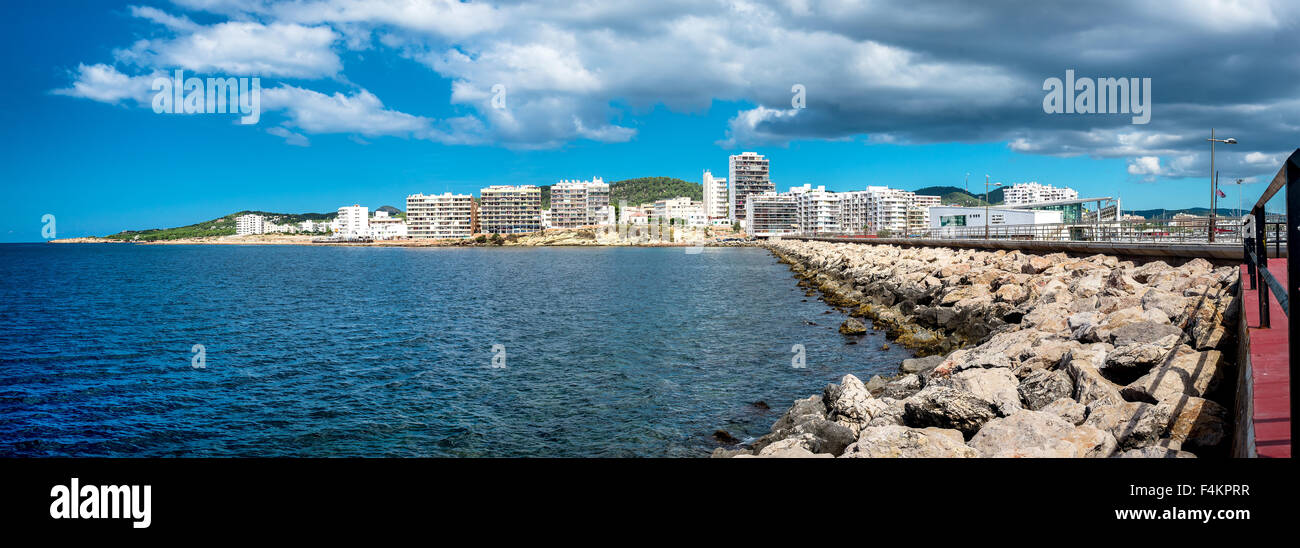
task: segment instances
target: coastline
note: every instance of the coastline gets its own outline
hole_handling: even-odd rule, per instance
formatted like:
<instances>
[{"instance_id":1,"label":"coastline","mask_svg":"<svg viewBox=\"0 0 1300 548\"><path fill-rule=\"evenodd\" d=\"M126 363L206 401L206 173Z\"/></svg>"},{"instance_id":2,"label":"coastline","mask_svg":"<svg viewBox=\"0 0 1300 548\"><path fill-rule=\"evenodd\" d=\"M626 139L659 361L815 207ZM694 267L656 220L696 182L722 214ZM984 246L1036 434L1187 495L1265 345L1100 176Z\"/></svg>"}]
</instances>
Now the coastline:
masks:
<instances>
[{"instance_id":1,"label":"coastline","mask_svg":"<svg viewBox=\"0 0 1300 548\"><path fill-rule=\"evenodd\" d=\"M633 232L606 227L608 229L548 229L542 233L503 236L501 242L479 241L475 238L461 239L399 239L364 242L322 242L319 235L235 235L195 238L181 238L168 240L130 241L97 237L84 237L49 240L52 244L96 243L151 245L279 245L367 247L550 247L573 246L587 247L610 246L645 247L731 247L756 245L756 240L739 238L728 233L717 236L704 236L697 230L683 230L679 239L676 232L665 229L662 233L638 227Z\"/></svg>"},{"instance_id":2,"label":"coastline","mask_svg":"<svg viewBox=\"0 0 1300 548\"><path fill-rule=\"evenodd\" d=\"M872 321L872 327L914 350L919 358L903 360L895 378L874 377L865 382L850 374L811 397L796 401L764 437L746 447L718 448L713 457L1222 457L1231 446L1235 340L1231 326L1238 307L1232 292L1239 280L1237 269L1194 259L1176 267L1157 260L1139 264L1110 256L1029 255L1018 252L918 248L821 242L778 241L762 244L790 268L810 296L818 292L828 305ZM851 318L840 330L851 338L867 328Z\"/></svg>"}]
</instances>

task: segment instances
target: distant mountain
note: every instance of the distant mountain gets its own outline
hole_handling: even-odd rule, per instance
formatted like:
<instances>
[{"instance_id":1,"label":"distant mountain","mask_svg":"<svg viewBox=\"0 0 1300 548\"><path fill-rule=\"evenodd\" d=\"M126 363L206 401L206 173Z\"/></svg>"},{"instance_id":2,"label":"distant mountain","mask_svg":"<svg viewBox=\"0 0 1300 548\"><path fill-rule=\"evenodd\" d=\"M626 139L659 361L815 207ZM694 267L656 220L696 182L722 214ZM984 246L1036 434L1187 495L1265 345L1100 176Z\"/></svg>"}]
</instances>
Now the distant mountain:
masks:
<instances>
[{"instance_id":1,"label":"distant mountain","mask_svg":"<svg viewBox=\"0 0 1300 548\"><path fill-rule=\"evenodd\" d=\"M635 205L651 203L658 200L685 196L697 201L702 201L702 184L669 177L642 177L632 179L610 182L610 203L616 205L622 200L626 201L628 205ZM542 209L549 209L551 185L541 186L542 192Z\"/></svg>"},{"instance_id":2,"label":"distant mountain","mask_svg":"<svg viewBox=\"0 0 1300 548\"><path fill-rule=\"evenodd\" d=\"M135 231L123 231L104 238L122 240L138 240L149 241L231 235L235 234L235 218L247 214L263 215L268 221L278 224L296 224L306 220L319 221L333 220L338 212L293 214L258 211L241 211L207 221L180 227L160 229L151 229Z\"/></svg>"},{"instance_id":3,"label":"distant mountain","mask_svg":"<svg viewBox=\"0 0 1300 548\"><path fill-rule=\"evenodd\" d=\"M937 196L941 197L941 202L945 205L978 206L985 206L984 193L973 193L962 188L951 186L932 186L911 191L918 195ZM991 206L1003 203L1004 199L1002 187L988 191L988 202Z\"/></svg>"},{"instance_id":4,"label":"distant mountain","mask_svg":"<svg viewBox=\"0 0 1300 548\"><path fill-rule=\"evenodd\" d=\"M1164 219L1169 219L1178 214L1187 214L1201 216L1208 215L1209 208L1201 207L1193 207L1195 208L1172 209L1163 209L1163 208L1139 210L1123 210L1123 214L1128 214L1139 215L1149 220ZM1223 217L1241 217L1250 211L1247 210L1239 210L1235 208L1218 208L1216 211L1217 215ZM1282 214L1280 212L1268 211L1268 215L1277 215Z\"/></svg>"},{"instance_id":5,"label":"distant mountain","mask_svg":"<svg viewBox=\"0 0 1300 548\"><path fill-rule=\"evenodd\" d=\"M393 216L401 214L402 212L401 210L393 206L385 205L375 209L375 211L382 211L386 212L390 215Z\"/></svg>"}]
</instances>

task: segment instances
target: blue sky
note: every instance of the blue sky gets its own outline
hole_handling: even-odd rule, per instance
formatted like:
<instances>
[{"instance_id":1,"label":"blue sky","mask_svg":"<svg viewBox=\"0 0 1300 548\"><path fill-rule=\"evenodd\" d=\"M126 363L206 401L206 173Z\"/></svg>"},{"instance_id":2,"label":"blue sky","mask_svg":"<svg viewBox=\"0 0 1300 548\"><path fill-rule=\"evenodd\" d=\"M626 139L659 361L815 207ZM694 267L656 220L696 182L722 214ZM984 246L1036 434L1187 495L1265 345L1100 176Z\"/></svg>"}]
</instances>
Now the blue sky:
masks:
<instances>
[{"instance_id":1,"label":"blue sky","mask_svg":"<svg viewBox=\"0 0 1300 548\"><path fill-rule=\"evenodd\" d=\"M752 149L769 157L778 188L808 183L842 191L882 184L905 189L936 185L960 186L969 172L972 191L981 192L985 173L1002 182L1035 181L1073 187L1083 195L1120 195L1126 209L1206 206L1208 162L1203 139L1213 123L1242 140L1240 148L1219 151L1223 180L1270 176L1296 137L1283 122L1252 123L1232 108L1273 104L1271 120L1297 109L1294 78L1273 97L1221 89L1187 89L1181 73L1168 73L1169 46L1181 38L1146 37L1156 43L1130 54L1151 64L1155 101L1151 125L1134 126L1106 116L1053 118L1040 109L1041 81L1075 65L1096 74L1144 75L1137 61L1104 63L1086 49L1054 66L1018 53L1014 42L972 52L874 26L892 14L811 14L757 3L751 8L787 33L797 33L803 58L783 61L778 53L756 56L765 46L788 44L791 34L741 40L708 22L734 7L669 2L566 18L559 4L490 6L430 2L428 18L384 12L393 4L351 5L349 0L311 0L288 9L249 0L188 0L177 2L18 3L5 24L4 99L3 195L12 214L0 218L0 242L39 241L44 213L56 215L59 238L191 224L243 209L321 213L351 204L403 206L407 193L472 192L490 184L550 184L562 178L669 176L698 182L703 169L725 177L728 155ZM155 115L134 83L179 67L196 76L243 76L260 73L267 106L258 125L239 125L232 115ZM1258 35L1261 26L1281 34L1294 31L1294 12L1283 10L1281 28L1244 16L1182 22L1187 26L1225 25L1216 40ZM478 101L496 80L508 82L512 111L497 114ZM93 65L120 77L121 89L70 93L79 81L91 86ZM807 110L787 119L770 113L789 108L790 82L808 82ZM639 8L675 25L627 26ZM1131 32L1100 21L1072 32ZM862 84L863 65L891 75ZM808 31L811 20L851 25ZM1053 38L1025 35L1020 50ZM1226 187L1225 207L1236 207L1238 190ZM1247 202L1265 185L1245 185ZM225 44L234 27L247 39ZM217 40L216 54L193 48ZM722 41L690 39L710 31ZM600 49L590 45L612 36L618 39ZM523 21L543 31L519 31Z\"/></svg>"}]
</instances>

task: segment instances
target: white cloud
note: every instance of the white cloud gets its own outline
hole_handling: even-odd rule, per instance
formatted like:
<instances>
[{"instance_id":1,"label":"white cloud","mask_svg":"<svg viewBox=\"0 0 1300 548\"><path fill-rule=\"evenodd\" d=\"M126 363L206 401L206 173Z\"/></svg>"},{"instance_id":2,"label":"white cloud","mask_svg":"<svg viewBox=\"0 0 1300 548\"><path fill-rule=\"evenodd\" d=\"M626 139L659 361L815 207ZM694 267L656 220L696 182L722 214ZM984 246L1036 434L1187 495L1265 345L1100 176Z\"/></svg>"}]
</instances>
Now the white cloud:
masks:
<instances>
[{"instance_id":1,"label":"white cloud","mask_svg":"<svg viewBox=\"0 0 1300 548\"><path fill-rule=\"evenodd\" d=\"M386 109L378 97L363 89L351 95L339 93L328 95L311 90L287 85L262 90L262 104L264 111L283 110L289 125L310 133L354 133L369 137L384 136L419 137L427 133L431 125L431 120L397 111Z\"/></svg>"},{"instance_id":2,"label":"white cloud","mask_svg":"<svg viewBox=\"0 0 1300 548\"><path fill-rule=\"evenodd\" d=\"M196 72L211 72L229 76L246 76L306 78L334 77L342 68L342 63L332 46L341 36L327 26L311 27L290 23L265 24L245 21L233 21L197 28L170 39L141 39L127 49L116 51L118 59L143 66L165 69L177 67Z\"/></svg>"},{"instance_id":3,"label":"white cloud","mask_svg":"<svg viewBox=\"0 0 1300 548\"><path fill-rule=\"evenodd\" d=\"M1160 161L1159 157L1153 156L1142 156L1130 160L1127 169L1127 173L1135 175L1159 175L1161 172Z\"/></svg>"},{"instance_id":4,"label":"white cloud","mask_svg":"<svg viewBox=\"0 0 1300 548\"><path fill-rule=\"evenodd\" d=\"M267 133L280 137L285 139L285 143L292 146L308 147L310 143L308 139L302 135L291 131L286 128L277 126L266 129Z\"/></svg>"},{"instance_id":5,"label":"white cloud","mask_svg":"<svg viewBox=\"0 0 1300 548\"><path fill-rule=\"evenodd\" d=\"M96 101L115 104L129 99L141 104L148 104L153 94L151 87L154 76L150 75L140 76L129 76L108 65L102 64L87 65L83 64L78 66L71 86L67 88L52 90L56 94L89 99Z\"/></svg>"}]
</instances>

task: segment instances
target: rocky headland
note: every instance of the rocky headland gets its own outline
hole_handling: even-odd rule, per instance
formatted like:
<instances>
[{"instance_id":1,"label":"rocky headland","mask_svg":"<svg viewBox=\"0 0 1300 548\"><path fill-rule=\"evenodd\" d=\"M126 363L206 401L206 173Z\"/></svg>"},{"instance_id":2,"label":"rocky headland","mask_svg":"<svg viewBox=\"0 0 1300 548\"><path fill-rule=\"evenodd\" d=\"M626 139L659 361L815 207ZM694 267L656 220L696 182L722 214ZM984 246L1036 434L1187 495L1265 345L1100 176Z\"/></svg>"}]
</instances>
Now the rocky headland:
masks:
<instances>
[{"instance_id":1,"label":"rocky headland","mask_svg":"<svg viewBox=\"0 0 1300 548\"><path fill-rule=\"evenodd\" d=\"M840 329L848 337L858 336L869 324L915 352L920 357L903 361L896 376L863 380L848 374L818 394L795 402L766 435L746 447L717 449L714 457L1226 457L1231 445L1235 370L1235 329L1237 269L1194 259L1177 266L1158 261L1140 263L1102 255L1079 258L1060 253L1042 256L1011 252L773 240L765 245L794 272L802 287L852 316Z\"/></svg>"}]
</instances>

